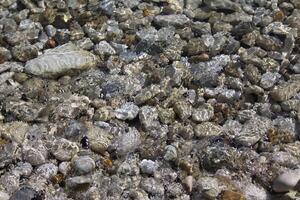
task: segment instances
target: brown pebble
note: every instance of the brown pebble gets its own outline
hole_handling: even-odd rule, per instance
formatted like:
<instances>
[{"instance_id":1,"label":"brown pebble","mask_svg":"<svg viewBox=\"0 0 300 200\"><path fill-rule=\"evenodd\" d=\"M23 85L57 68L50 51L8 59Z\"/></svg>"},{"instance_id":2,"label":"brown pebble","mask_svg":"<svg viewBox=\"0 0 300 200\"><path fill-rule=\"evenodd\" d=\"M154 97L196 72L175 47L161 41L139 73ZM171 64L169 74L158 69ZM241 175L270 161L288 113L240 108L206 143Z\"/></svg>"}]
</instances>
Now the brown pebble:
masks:
<instances>
[{"instance_id":1,"label":"brown pebble","mask_svg":"<svg viewBox=\"0 0 300 200\"><path fill-rule=\"evenodd\" d=\"M283 20L285 17L285 15L283 11L279 10L280 11L275 11L277 12L273 13L273 20L276 21L283 21Z\"/></svg>"},{"instance_id":2,"label":"brown pebble","mask_svg":"<svg viewBox=\"0 0 300 200\"><path fill-rule=\"evenodd\" d=\"M47 42L47 46L51 48L57 47L56 46L57 44L55 40L53 39L49 39Z\"/></svg>"},{"instance_id":3,"label":"brown pebble","mask_svg":"<svg viewBox=\"0 0 300 200\"><path fill-rule=\"evenodd\" d=\"M227 190L226 190L222 192L221 191L220 198L218 199L223 200L246 200L246 199L243 194L242 194L238 192Z\"/></svg>"}]
</instances>

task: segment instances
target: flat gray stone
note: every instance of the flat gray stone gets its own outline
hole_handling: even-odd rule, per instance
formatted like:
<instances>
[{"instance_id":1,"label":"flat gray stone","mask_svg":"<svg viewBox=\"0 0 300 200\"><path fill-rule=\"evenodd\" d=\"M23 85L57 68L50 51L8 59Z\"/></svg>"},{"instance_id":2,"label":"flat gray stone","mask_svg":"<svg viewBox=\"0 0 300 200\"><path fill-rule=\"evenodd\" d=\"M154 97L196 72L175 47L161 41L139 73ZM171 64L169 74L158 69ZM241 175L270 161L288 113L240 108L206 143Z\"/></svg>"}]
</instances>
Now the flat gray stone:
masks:
<instances>
[{"instance_id":1,"label":"flat gray stone","mask_svg":"<svg viewBox=\"0 0 300 200\"><path fill-rule=\"evenodd\" d=\"M89 69L96 66L97 62L97 57L88 51L82 50L77 47L72 43L68 43L63 45L47 51L47 52L40 56L34 59L28 61L25 66L25 72L31 74L45 78L56 78L60 76L67 75L71 75L78 72Z\"/></svg>"}]
</instances>

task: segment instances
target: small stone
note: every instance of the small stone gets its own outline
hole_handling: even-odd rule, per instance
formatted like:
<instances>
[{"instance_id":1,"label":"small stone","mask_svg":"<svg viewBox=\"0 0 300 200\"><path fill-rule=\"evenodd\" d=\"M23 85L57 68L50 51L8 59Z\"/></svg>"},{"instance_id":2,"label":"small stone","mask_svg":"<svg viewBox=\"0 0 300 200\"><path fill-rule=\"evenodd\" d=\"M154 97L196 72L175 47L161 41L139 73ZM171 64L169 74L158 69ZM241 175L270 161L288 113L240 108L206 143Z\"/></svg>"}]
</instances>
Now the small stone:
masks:
<instances>
[{"instance_id":1,"label":"small stone","mask_svg":"<svg viewBox=\"0 0 300 200\"><path fill-rule=\"evenodd\" d=\"M12 57L12 56L9 50L3 47L0 47L0 64L1 64L11 59Z\"/></svg>"},{"instance_id":2,"label":"small stone","mask_svg":"<svg viewBox=\"0 0 300 200\"><path fill-rule=\"evenodd\" d=\"M164 159L168 161L174 161L177 157L177 150L174 146L170 145L167 145L165 148L165 152Z\"/></svg>"},{"instance_id":3,"label":"small stone","mask_svg":"<svg viewBox=\"0 0 300 200\"><path fill-rule=\"evenodd\" d=\"M26 187L23 187L16 191L10 198L10 200L31 200L37 198L38 198L38 192L33 189L29 187L25 186Z\"/></svg>"},{"instance_id":4,"label":"small stone","mask_svg":"<svg viewBox=\"0 0 300 200\"><path fill-rule=\"evenodd\" d=\"M187 103L189 102L183 101L179 101L175 103L174 108L173 108L175 112L179 117L182 120L187 120L192 114L192 108L191 104Z\"/></svg>"},{"instance_id":5,"label":"small stone","mask_svg":"<svg viewBox=\"0 0 300 200\"><path fill-rule=\"evenodd\" d=\"M0 191L0 200L9 200L10 198L9 194L8 194L5 192Z\"/></svg>"},{"instance_id":6,"label":"small stone","mask_svg":"<svg viewBox=\"0 0 300 200\"><path fill-rule=\"evenodd\" d=\"M195 130L194 128L195 134L196 136L202 138L214 136L217 136L221 134L222 132L222 127L218 125L211 122L204 122L200 124L195 126Z\"/></svg>"},{"instance_id":7,"label":"small stone","mask_svg":"<svg viewBox=\"0 0 300 200\"><path fill-rule=\"evenodd\" d=\"M300 62L298 63L294 64L296 65L291 65L290 67L296 74L300 74Z\"/></svg>"},{"instance_id":8,"label":"small stone","mask_svg":"<svg viewBox=\"0 0 300 200\"><path fill-rule=\"evenodd\" d=\"M30 176L33 170L33 168L31 164L27 162L21 162L19 163L18 163L16 168L13 171L13 173L17 173L18 174L21 176L25 176L26 177Z\"/></svg>"},{"instance_id":9,"label":"small stone","mask_svg":"<svg viewBox=\"0 0 300 200\"><path fill-rule=\"evenodd\" d=\"M58 171L64 175L65 177L71 169L71 163L69 162L61 162L58 167Z\"/></svg>"},{"instance_id":10,"label":"small stone","mask_svg":"<svg viewBox=\"0 0 300 200\"><path fill-rule=\"evenodd\" d=\"M134 128L130 128L128 132L124 133L118 137L116 141L112 144L116 149L116 152L118 156L125 156L129 153L133 152L136 148L137 149L141 142L140 133Z\"/></svg>"},{"instance_id":11,"label":"small stone","mask_svg":"<svg viewBox=\"0 0 300 200\"><path fill-rule=\"evenodd\" d=\"M108 43L105 41L101 41L100 43L95 45L94 50L97 55L112 55L116 54L116 52L114 48Z\"/></svg>"},{"instance_id":12,"label":"small stone","mask_svg":"<svg viewBox=\"0 0 300 200\"><path fill-rule=\"evenodd\" d=\"M184 184L188 192L192 192L193 186L193 176L189 176L185 177L185 179L183 180L183 184Z\"/></svg>"},{"instance_id":13,"label":"small stone","mask_svg":"<svg viewBox=\"0 0 300 200\"><path fill-rule=\"evenodd\" d=\"M158 118L158 113L156 108L154 107L148 106L144 106L140 109L139 114L139 119L141 123L145 129L150 129L152 127L157 126L159 125Z\"/></svg>"},{"instance_id":14,"label":"small stone","mask_svg":"<svg viewBox=\"0 0 300 200\"><path fill-rule=\"evenodd\" d=\"M238 192L227 190L223 191L220 195L220 200L246 200L245 196L242 194Z\"/></svg>"},{"instance_id":15,"label":"small stone","mask_svg":"<svg viewBox=\"0 0 300 200\"><path fill-rule=\"evenodd\" d=\"M270 94L272 98L276 101L281 101L279 102L285 101L291 98L297 94L298 91L299 93L300 87L300 79L294 79L296 80L291 80L280 85L279 85L272 90Z\"/></svg>"},{"instance_id":16,"label":"small stone","mask_svg":"<svg viewBox=\"0 0 300 200\"><path fill-rule=\"evenodd\" d=\"M75 42L76 46L82 49L86 50L90 50L92 49L94 45L90 38L84 38Z\"/></svg>"},{"instance_id":17,"label":"small stone","mask_svg":"<svg viewBox=\"0 0 300 200\"><path fill-rule=\"evenodd\" d=\"M266 72L266 73L261 76L260 86L265 89L269 89L278 81L281 76L279 73Z\"/></svg>"},{"instance_id":18,"label":"small stone","mask_svg":"<svg viewBox=\"0 0 300 200\"><path fill-rule=\"evenodd\" d=\"M297 169L293 170L287 171L281 174L275 179L273 183L272 188L275 192L287 192L294 189L294 188L297 184L300 179L300 169Z\"/></svg>"},{"instance_id":19,"label":"small stone","mask_svg":"<svg viewBox=\"0 0 300 200\"><path fill-rule=\"evenodd\" d=\"M73 177L66 179L66 184L67 188L74 189L83 189L87 188L91 185L92 181L93 180L89 177L81 176L75 176L77 177Z\"/></svg>"},{"instance_id":20,"label":"small stone","mask_svg":"<svg viewBox=\"0 0 300 200\"><path fill-rule=\"evenodd\" d=\"M251 146L260 140L261 137L272 127L271 120L265 117L264 117L257 116L253 117L244 123L243 127L239 134L235 136L236 141L244 146Z\"/></svg>"},{"instance_id":21,"label":"small stone","mask_svg":"<svg viewBox=\"0 0 300 200\"><path fill-rule=\"evenodd\" d=\"M115 114L116 118L123 120L131 120L135 118L138 114L139 110L139 107L133 103L132 102L128 102L124 104L119 108L115 111Z\"/></svg>"},{"instance_id":22,"label":"small stone","mask_svg":"<svg viewBox=\"0 0 300 200\"><path fill-rule=\"evenodd\" d=\"M47 25L45 28L45 30L48 36L50 37L54 37L56 34L56 28L52 25Z\"/></svg>"},{"instance_id":23,"label":"small stone","mask_svg":"<svg viewBox=\"0 0 300 200\"><path fill-rule=\"evenodd\" d=\"M163 184L160 183L153 178L145 178L147 179L143 179L140 184L140 187L152 195L156 195L161 196L164 194L164 188Z\"/></svg>"},{"instance_id":24,"label":"small stone","mask_svg":"<svg viewBox=\"0 0 300 200\"><path fill-rule=\"evenodd\" d=\"M157 169L158 168L158 164L155 162L151 160L149 160L143 159L140 163L139 165L142 172L143 173L151 175L154 174L154 173Z\"/></svg>"},{"instance_id":25,"label":"small stone","mask_svg":"<svg viewBox=\"0 0 300 200\"><path fill-rule=\"evenodd\" d=\"M54 144L51 150L51 152L57 160L62 161L68 161L72 159L74 155L75 156L79 151L79 148L76 143L69 141L63 138L62 138L55 141L54 140Z\"/></svg>"},{"instance_id":26,"label":"small stone","mask_svg":"<svg viewBox=\"0 0 300 200\"><path fill-rule=\"evenodd\" d=\"M158 114L159 120L162 122L160 123L167 124L172 124L170 123L174 122L175 118L175 113L173 109L174 108L162 109L164 108L159 108L158 110Z\"/></svg>"},{"instance_id":27,"label":"small stone","mask_svg":"<svg viewBox=\"0 0 300 200\"><path fill-rule=\"evenodd\" d=\"M31 74L45 78L56 78L60 76L67 75L71 75L79 71L83 71L96 66L97 60L96 56L95 56L89 52L80 49L71 43L67 43L67 44L57 47L48 51L39 57L34 59L27 62L25 66L25 71L30 74Z\"/></svg>"},{"instance_id":28,"label":"small stone","mask_svg":"<svg viewBox=\"0 0 300 200\"><path fill-rule=\"evenodd\" d=\"M193 120L197 122L201 122L208 121L213 118L214 114L214 110L212 106L208 105L206 106L200 106L199 108L195 109L193 109L192 118Z\"/></svg>"},{"instance_id":29,"label":"small stone","mask_svg":"<svg viewBox=\"0 0 300 200\"><path fill-rule=\"evenodd\" d=\"M86 174L92 172L95 168L95 162L91 157L87 156L82 156L80 157L74 161L74 167L76 171L79 175Z\"/></svg>"},{"instance_id":30,"label":"small stone","mask_svg":"<svg viewBox=\"0 0 300 200\"><path fill-rule=\"evenodd\" d=\"M176 14L173 14L169 15L158 15L154 18L154 22L159 25L162 26L170 26L181 27L187 24L190 20L189 18L182 14L174 15Z\"/></svg>"},{"instance_id":31,"label":"small stone","mask_svg":"<svg viewBox=\"0 0 300 200\"><path fill-rule=\"evenodd\" d=\"M51 163L48 163L44 164L40 166L36 169L36 173L42 176L47 179L49 179L53 176L57 174L58 170L58 167L55 165Z\"/></svg>"},{"instance_id":32,"label":"small stone","mask_svg":"<svg viewBox=\"0 0 300 200\"><path fill-rule=\"evenodd\" d=\"M46 159L44 153L40 151L37 149L30 147L24 147L23 150L23 156L24 160L30 163L31 165L36 166L40 165L46 162Z\"/></svg>"},{"instance_id":33,"label":"small stone","mask_svg":"<svg viewBox=\"0 0 300 200\"><path fill-rule=\"evenodd\" d=\"M20 61L24 62L32 59L38 56L38 48L36 46L32 45L21 44L17 46L14 46L12 49L12 54L14 58Z\"/></svg>"},{"instance_id":34,"label":"small stone","mask_svg":"<svg viewBox=\"0 0 300 200\"><path fill-rule=\"evenodd\" d=\"M203 3L211 9L216 10L221 10L236 11L240 11L241 9L239 5L239 4L233 2L229 0L203 0Z\"/></svg>"}]
</instances>

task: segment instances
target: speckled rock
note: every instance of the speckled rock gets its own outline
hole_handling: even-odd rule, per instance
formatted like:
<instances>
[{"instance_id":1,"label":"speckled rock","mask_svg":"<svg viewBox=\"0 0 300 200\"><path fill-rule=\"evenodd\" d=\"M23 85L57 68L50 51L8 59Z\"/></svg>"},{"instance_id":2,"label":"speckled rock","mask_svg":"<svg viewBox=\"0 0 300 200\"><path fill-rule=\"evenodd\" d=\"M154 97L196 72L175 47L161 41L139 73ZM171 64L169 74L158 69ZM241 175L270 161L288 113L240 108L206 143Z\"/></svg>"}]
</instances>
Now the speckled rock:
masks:
<instances>
[{"instance_id":1,"label":"speckled rock","mask_svg":"<svg viewBox=\"0 0 300 200\"><path fill-rule=\"evenodd\" d=\"M134 119L138 114L139 110L139 107L133 103L129 102L128 102L124 104L119 108L115 111L115 114L116 118L123 120L128 120L126 119L130 120Z\"/></svg>"},{"instance_id":2,"label":"speckled rock","mask_svg":"<svg viewBox=\"0 0 300 200\"><path fill-rule=\"evenodd\" d=\"M298 78L294 79L296 80L291 80L275 87L271 92L271 96L274 100L279 101L285 101L296 95L296 94L300 89L300 79Z\"/></svg>"},{"instance_id":3,"label":"speckled rock","mask_svg":"<svg viewBox=\"0 0 300 200\"><path fill-rule=\"evenodd\" d=\"M58 170L58 167L55 165L51 163L47 163L45 164L44 164L40 166L36 169L36 173L42 176L47 179L48 179L57 174Z\"/></svg>"},{"instance_id":4,"label":"speckled rock","mask_svg":"<svg viewBox=\"0 0 300 200\"><path fill-rule=\"evenodd\" d=\"M40 165L46 162L46 155L42 152L37 149L30 147L24 147L23 150L23 154L24 160L30 163L31 165L36 166Z\"/></svg>"},{"instance_id":5,"label":"speckled rock","mask_svg":"<svg viewBox=\"0 0 300 200\"><path fill-rule=\"evenodd\" d=\"M62 161L67 161L71 160L73 156L77 154L79 152L79 148L76 143L69 141L63 138L62 138L54 141L54 144L52 148L51 147L51 152L57 160Z\"/></svg>"},{"instance_id":6,"label":"speckled rock","mask_svg":"<svg viewBox=\"0 0 300 200\"><path fill-rule=\"evenodd\" d=\"M151 160L149 160L143 159L140 163L139 165L141 170L143 173L151 175L152 174L157 170L158 166L159 165L155 162Z\"/></svg>"},{"instance_id":7,"label":"speckled rock","mask_svg":"<svg viewBox=\"0 0 300 200\"><path fill-rule=\"evenodd\" d=\"M220 135L222 132L222 127L218 125L211 122L204 122L200 124L195 126L194 131L195 129L195 135L198 137L203 138L207 137L216 136Z\"/></svg>"},{"instance_id":8,"label":"speckled rock","mask_svg":"<svg viewBox=\"0 0 300 200\"><path fill-rule=\"evenodd\" d=\"M245 146L250 146L256 143L260 138L262 136L267 132L267 130L271 128L272 126L271 120L265 117L261 117L257 116L257 117L252 118L245 122L241 131L235 138L237 142Z\"/></svg>"},{"instance_id":9,"label":"speckled rock","mask_svg":"<svg viewBox=\"0 0 300 200\"><path fill-rule=\"evenodd\" d=\"M15 46L12 50L12 54L14 58L20 61L25 62L34 58L38 56L38 49L37 47L33 45L29 45L21 44L22 45Z\"/></svg>"},{"instance_id":10,"label":"speckled rock","mask_svg":"<svg viewBox=\"0 0 300 200\"><path fill-rule=\"evenodd\" d=\"M164 189L163 185L153 178L146 178L142 180L140 184L140 187L150 194L153 195L158 196L158 197L163 195L164 193Z\"/></svg>"},{"instance_id":11,"label":"speckled rock","mask_svg":"<svg viewBox=\"0 0 300 200\"><path fill-rule=\"evenodd\" d=\"M117 155L120 156L124 156L138 148L138 144L139 146L141 142L140 135L140 133L134 128L130 128L128 132L124 133L117 138L117 139L112 145L116 150Z\"/></svg>"},{"instance_id":12,"label":"speckled rock","mask_svg":"<svg viewBox=\"0 0 300 200\"><path fill-rule=\"evenodd\" d=\"M182 15L159 15L154 18L154 22L159 25L162 26L170 26L181 27L188 23L190 20L189 18L184 15L180 14Z\"/></svg>"},{"instance_id":13,"label":"speckled rock","mask_svg":"<svg viewBox=\"0 0 300 200\"><path fill-rule=\"evenodd\" d=\"M95 45L94 50L97 55L112 55L116 53L115 49L108 43L105 41L101 41L100 43Z\"/></svg>"}]
</instances>

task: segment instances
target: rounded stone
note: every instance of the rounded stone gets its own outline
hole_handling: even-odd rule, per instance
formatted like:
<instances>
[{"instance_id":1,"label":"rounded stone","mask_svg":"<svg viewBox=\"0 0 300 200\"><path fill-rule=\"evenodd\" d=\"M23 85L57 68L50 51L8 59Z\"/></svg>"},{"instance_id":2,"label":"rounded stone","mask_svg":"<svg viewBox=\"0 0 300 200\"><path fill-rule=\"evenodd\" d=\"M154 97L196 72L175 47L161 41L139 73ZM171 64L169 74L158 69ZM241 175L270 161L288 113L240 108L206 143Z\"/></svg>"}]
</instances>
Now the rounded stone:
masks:
<instances>
[{"instance_id":1,"label":"rounded stone","mask_svg":"<svg viewBox=\"0 0 300 200\"><path fill-rule=\"evenodd\" d=\"M83 156L81 157L80 157L76 160L74 162L74 167L77 173L80 174L85 174L89 173L95 169L95 162L91 157L87 156Z\"/></svg>"},{"instance_id":2,"label":"rounded stone","mask_svg":"<svg viewBox=\"0 0 300 200\"><path fill-rule=\"evenodd\" d=\"M44 164L37 168L36 173L46 178L47 179L48 179L57 174L58 170L58 167L55 165L51 163L48 163Z\"/></svg>"},{"instance_id":3,"label":"rounded stone","mask_svg":"<svg viewBox=\"0 0 300 200\"><path fill-rule=\"evenodd\" d=\"M275 192L288 192L289 190L293 190L294 188L297 184L300 179L300 169L297 169L293 170L287 171L281 174L274 180L272 188Z\"/></svg>"}]
</instances>

